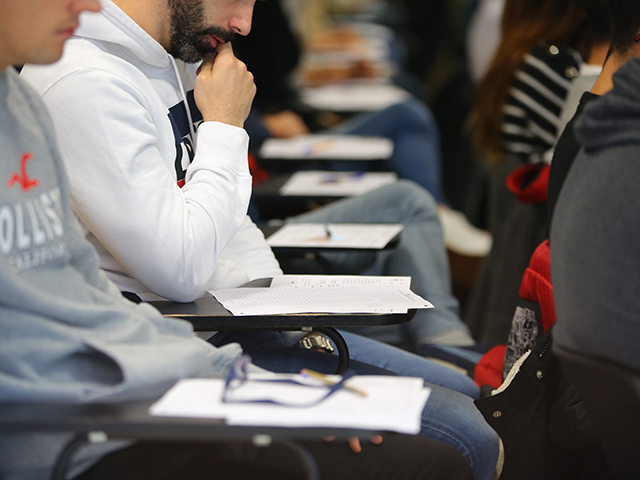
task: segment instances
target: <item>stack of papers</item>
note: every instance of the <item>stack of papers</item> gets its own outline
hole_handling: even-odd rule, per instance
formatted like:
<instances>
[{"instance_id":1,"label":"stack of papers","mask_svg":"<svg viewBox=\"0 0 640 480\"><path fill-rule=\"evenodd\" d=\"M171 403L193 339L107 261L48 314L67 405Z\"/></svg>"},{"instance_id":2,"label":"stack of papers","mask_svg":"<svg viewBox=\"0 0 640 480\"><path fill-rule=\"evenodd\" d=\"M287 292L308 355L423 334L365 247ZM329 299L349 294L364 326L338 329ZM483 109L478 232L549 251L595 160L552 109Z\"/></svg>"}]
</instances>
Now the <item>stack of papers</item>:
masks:
<instances>
[{"instance_id":1,"label":"stack of papers","mask_svg":"<svg viewBox=\"0 0 640 480\"><path fill-rule=\"evenodd\" d=\"M268 244L273 247L314 248L344 248L367 249L382 249L403 230L403 224L329 224L307 223L285 224L276 232L267 238Z\"/></svg>"},{"instance_id":2,"label":"stack of papers","mask_svg":"<svg viewBox=\"0 0 640 480\"><path fill-rule=\"evenodd\" d=\"M317 171L299 171L294 173L280 189L281 194L287 196L332 196L343 197L358 196L386 185L397 182L397 174L390 172L339 172Z\"/></svg>"},{"instance_id":3,"label":"stack of papers","mask_svg":"<svg viewBox=\"0 0 640 480\"><path fill-rule=\"evenodd\" d=\"M260 403L225 403L221 401L224 390L224 379L182 379L160 399L150 407L150 414L157 416L225 419L229 425L239 425L293 427L326 427L392 431L409 434L416 434L420 432L421 414L430 392L421 378L384 376L356 376L349 379L345 384L365 392L366 397L349 390L340 390L316 405L309 407L297 407ZM233 391L233 395L243 401L269 399L295 405L296 400L304 404L313 396L319 398L325 395L329 388L312 388L300 385L253 381L252 379L296 378L302 381L301 375L264 374L251 376L250 380Z\"/></svg>"},{"instance_id":4,"label":"stack of papers","mask_svg":"<svg viewBox=\"0 0 640 480\"><path fill-rule=\"evenodd\" d=\"M434 308L432 304L414 293L410 289L410 277L341 276L307 275L284 275L274 277L270 288L240 288L211 291L212 295L228 310L234 315L239 316L308 313L374 313L378 314L407 313L409 309Z\"/></svg>"},{"instance_id":5,"label":"stack of papers","mask_svg":"<svg viewBox=\"0 0 640 480\"><path fill-rule=\"evenodd\" d=\"M304 135L288 139L270 138L265 141L260 150L261 158L290 159L298 160L302 159L343 160L382 160L390 158L393 152L393 142L387 138L375 137L366 137L350 135Z\"/></svg>"}]
</instances>

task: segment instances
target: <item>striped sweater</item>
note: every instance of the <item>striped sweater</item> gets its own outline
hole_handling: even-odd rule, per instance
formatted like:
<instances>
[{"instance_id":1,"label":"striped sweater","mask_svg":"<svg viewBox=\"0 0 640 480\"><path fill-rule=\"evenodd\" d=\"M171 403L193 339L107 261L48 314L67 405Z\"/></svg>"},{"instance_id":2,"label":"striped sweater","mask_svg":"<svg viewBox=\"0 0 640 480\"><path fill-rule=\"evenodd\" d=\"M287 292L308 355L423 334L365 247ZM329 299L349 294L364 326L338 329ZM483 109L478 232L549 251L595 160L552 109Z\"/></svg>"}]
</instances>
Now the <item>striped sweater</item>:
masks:
<instances>
[{"instance_id":1,"label":"striped sweater","mask_svg":"<svg viewBox=\"0 0 640 480\"><path fill-rule=\"evenodd\" d=\"M544 161L544 153L552 147L557 136L562 108L569 88L573 79L579 75L580 57L574 50L564 47L541 45L525 56L523 63L517 71L504 108L503 135L503 147L506 155L517 158L524 163L538 163Z\"/></svg>"}]
</instances>

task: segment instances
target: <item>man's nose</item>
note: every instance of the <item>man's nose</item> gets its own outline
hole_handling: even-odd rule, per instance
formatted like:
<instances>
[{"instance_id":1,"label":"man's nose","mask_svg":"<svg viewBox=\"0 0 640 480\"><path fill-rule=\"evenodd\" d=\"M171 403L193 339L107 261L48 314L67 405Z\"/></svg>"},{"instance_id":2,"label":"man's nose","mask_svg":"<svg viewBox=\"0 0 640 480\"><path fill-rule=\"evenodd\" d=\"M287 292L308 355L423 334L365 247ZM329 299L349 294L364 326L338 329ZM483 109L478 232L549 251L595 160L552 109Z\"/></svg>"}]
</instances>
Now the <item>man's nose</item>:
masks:
<instances>
[{"instance_id":1,"label":"man's nose","mask_svg":"<svg viewBox=\"0 0 640 480\"><path fill-rule=\"evenodd\" d=\"M235 15L231 19L228 26L236 33L244 36L248 35L251 29L251 25L255 0L244 0L239 4Z\"/></svg>"},{"instance_id":2,"label":"man's nose","mask_svg":"<svg viewBox=\"0 0 640 480\"><path fill-rule=\"evenodd\" d=\"M73 0L73 1L69 8L72 14L78 14L84 11L98 12L101 8L100 5L99 0Z\"/></svg>"}]
</instances>

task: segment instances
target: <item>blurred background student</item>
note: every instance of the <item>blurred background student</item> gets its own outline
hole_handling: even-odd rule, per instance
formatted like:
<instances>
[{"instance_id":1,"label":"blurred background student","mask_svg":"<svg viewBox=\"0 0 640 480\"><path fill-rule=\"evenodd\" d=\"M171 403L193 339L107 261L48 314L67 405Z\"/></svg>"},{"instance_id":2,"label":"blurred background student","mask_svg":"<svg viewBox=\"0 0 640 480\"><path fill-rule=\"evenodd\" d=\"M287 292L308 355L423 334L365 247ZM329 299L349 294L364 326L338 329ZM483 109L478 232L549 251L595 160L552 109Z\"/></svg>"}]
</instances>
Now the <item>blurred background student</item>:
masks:
<instances>
[{"instance_id":1,"label":"blurred background student","mask_svg":"<svg viewBox=\"0 0 640 480\"><path fill-rule=\"evenodd\" d=\"M514 309L517 303L520 281L534 250L546 237L546 187L548 175L548 153L558 135L562 108L572 83L580 74L581 58L587 58L592 39L582 0L506 0L502 21L501 41L491 64L476 92L474 108L470 117L476 151L486 159L490 176L488 207L490 228L494 241L470 304L466 320L480 341L491 343L505 343L508 334Z\"/></svg>"}]
</instances>

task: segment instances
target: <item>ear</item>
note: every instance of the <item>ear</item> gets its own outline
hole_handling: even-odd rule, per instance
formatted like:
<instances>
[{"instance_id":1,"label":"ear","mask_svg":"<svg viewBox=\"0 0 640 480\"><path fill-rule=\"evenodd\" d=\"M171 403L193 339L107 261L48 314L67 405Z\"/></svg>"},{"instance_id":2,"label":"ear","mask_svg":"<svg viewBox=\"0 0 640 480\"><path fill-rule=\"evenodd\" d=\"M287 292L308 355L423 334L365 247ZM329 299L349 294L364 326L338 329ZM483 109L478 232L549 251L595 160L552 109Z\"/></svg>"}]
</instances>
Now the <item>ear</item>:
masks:
<instances>
[{"instance_id":1,"label":"ear","mask_svg":"<svg viewBox=\"0 0 640 480\"><path fill-rule=\"evenodd\" d=\"M632 57L640 57L640 29L637 33L635 40L635 45L631 48L631 52L630 52Z\"/></svg>"}]
</instances>

